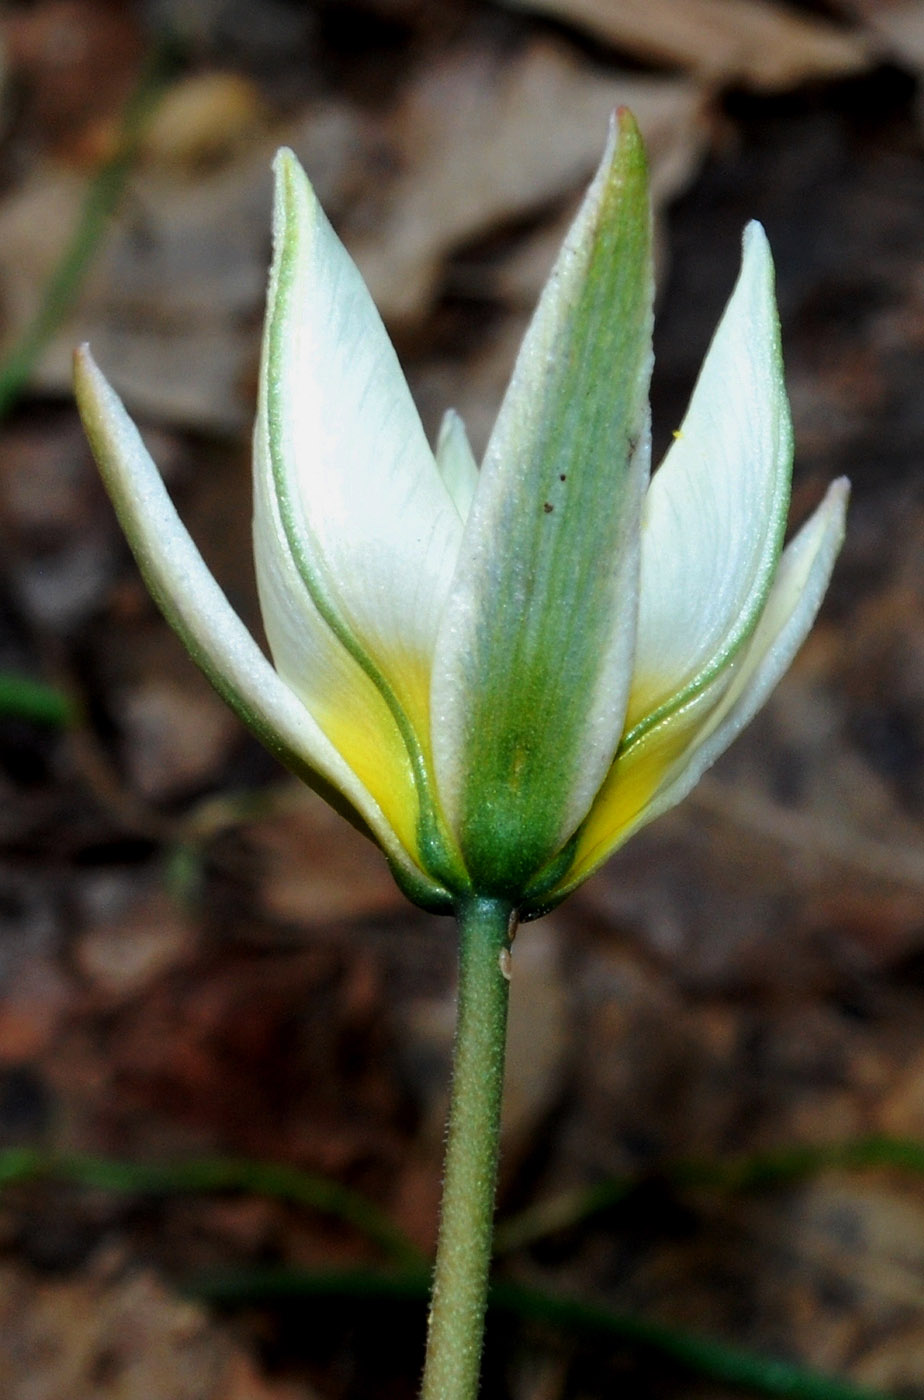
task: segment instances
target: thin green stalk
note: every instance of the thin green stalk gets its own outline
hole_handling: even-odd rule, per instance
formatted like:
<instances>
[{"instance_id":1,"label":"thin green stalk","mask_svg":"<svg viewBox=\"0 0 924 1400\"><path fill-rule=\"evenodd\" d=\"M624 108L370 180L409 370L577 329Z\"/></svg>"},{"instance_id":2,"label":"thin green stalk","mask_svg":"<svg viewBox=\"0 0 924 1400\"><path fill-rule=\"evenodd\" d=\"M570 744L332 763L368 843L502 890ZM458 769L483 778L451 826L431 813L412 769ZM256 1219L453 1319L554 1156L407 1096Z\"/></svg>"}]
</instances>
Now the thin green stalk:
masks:
<instances>
[{"instance_id":1,"label":"thin green stalk","mask_svg":"<svg viewBox=\"0 0 924 1400\"><path fill-rule=\"evenodd\" d=\"M827 1169L863 1169L873 1167L891 1167L917 1174L924 1174L924 1141L881 1134L873 1134L838 1143L795 1145L713 1162L694 1159L679 1162L667 1170L669 1180L679 1186L703 1186L736 1190L768 1187L799 1179Z\"/></svg>"},{"instance_id":2,"label":"thin green stalk","mask_svg":"<svg viewBox=\"0 0 924 1400\"><path fill-rule=\"evenodd\" d=\"M504 1255L529 1246L557 1232L586 1224L596 1216L618 1205L637 1190L655 1181L666 1187L740 1191L778 1186L832 1169L864 1169L884 1166L924 1176L924 1141L878 1134L827 1144L809 1144L778 1148L725 1159L687 1159L659 1164L654 1171L610 1178L585 1188L575 1188L535 1203L499 1223L495 1235L494 1256Z\"/></svg>"},{"instance_id":3,"label":"thin green stalk","mask_svg":"<svg viewBox=\"0 0 924 1400\"><path fill-rule=\"evenodd\" d=\"M441 1214L421 1400L472 1400L477 1394L491 1255L509 988L508 954L511 905L497 900L473 899L459 910L460 939L458 1013Z\"/></svg>"},{"instance_id":4,"label":"thin green stalk","mask_svg":"<svg viewBox=\"0 0 924 1400\"><path fill-rule=\"evenodd\" d=\"M0 719L19 719L54 728L64 727L75 718L75 707L70 698L58 689L24 675L12 672L0 672Z\"/></svg>"},{"instance_id":5,"label":"thin green stalk","mask_svg":"<svg viewBox=\"0 0 924 1400\"><path fill-rule=\"evenodd\" d=\"M572 1298L561 1297L527 1285L505 1281L491 1288L491 1304L520 1316L564 1330L618 1340L672 1360L692 1372L716 1381L784 1400L886 1400L881 1392L776 1358L763 1356L675 1327Z\"/></svg>"},{"instance_id":6,"label":"thin green stalk","mask_svg":"<svg viewBox=\"0 0 924 1400\"><path fill-rule=\"evenodd\" d=\"M689 1373L775 1400L892 1400L886 1393L782 1359L753 1352L666 1324L510 1280L493 1284L489 1293L490 1308L571 1336L581 1335L669 1360ZM426 1276L413 1269L385 1274L369 1269L309 1271L288 1269L266 1269L200 1277L186 1285L188 1295L225 1306L302 1299L341 1300L354 1307L358 1303L423 1301L426 1294Z\"/></svg>"},{"instance_id":7,"label":"thin green stalk","mask_svg":"<svg viewBox=\"0 0 924 1400\"><path fill-rule=\"evenodd\" d=\"M422 1267L422 1256L397 1226L363 1195L331 1179L284 1164L220 1157L195 1159L171 1163L136 1163L72 1153L46 1153L31 1149L10 1149L0 1153L0 1187L46 1179L109 1191L163 1195L233 1191L270 1197L314 1210L346 1222L377 1244L397 1265Z\"/></svg>"},{"instance_id":8,"label":"thin green stalk","mask_svg":"<svg viewBox=\"0 0 924 1400\"><path fill-rule=\"evenodd\" d=\"M136 158L144 127L162 90L174 56L165 41L159 45L144 67L135 90L126 104L115 151L99 168L89 185L79 217L61 257L45 286L41 302L34 317L0 363L0 417L8 412L23 390L43 350L76 301L89 268L107 230L110 217L123 192L127 177Z\"/></svg>"}]
</instances>

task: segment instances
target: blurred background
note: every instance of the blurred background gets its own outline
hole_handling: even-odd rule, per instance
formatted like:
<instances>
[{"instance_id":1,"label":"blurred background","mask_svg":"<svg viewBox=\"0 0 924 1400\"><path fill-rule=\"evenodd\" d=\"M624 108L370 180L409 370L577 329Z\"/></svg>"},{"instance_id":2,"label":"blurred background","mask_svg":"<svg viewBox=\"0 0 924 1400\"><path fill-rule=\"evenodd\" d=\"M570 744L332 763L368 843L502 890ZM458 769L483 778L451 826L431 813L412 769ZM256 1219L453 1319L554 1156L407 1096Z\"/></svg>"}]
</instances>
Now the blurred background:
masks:
<instances>
[{"instance_id":1,"label":"blurred background","mask_svg":"<svg viewBox=\"0 0 924 1400\"><path fill-rule=\"evenodd\" d=\"M636 110L650 151L660 262L653 407L657 457L676 426L737 267L742 225L761 218L774 248L797 450L792 519L800 522L841 472L855 484L847 543L819 623L772 703L683 806L637 838L557 912L516 939L497 1274L513 1292L490 1319L484 1395L536 1400L632 1396L720 1400L773 1382L751 1356L772 1356L896 1396L924 1396L924 369L924 205L922 0L444 0L148 0L37 0L0 9L0 1394L17 1400L356 1400L414 1395L426 1315L419 1288L388 1282L434 1242L453 1009L454 931L403 903L378 852L276 768L221 705L161 621L138 578L86 449L68 388L71 347L85 338L137 417L192 533L242 616L259 630L250 554L249 446L269 245L270 158L282 142L295 148L384 312L430 434L453 405L482 449L531 308L620 102ZM711 1367L685 1350L690 1334L720 1343ZM562 1295L599 1309L552 1316ZM257 1179L253 1160L287 1169Z\"/></svg>"}]
</instances>

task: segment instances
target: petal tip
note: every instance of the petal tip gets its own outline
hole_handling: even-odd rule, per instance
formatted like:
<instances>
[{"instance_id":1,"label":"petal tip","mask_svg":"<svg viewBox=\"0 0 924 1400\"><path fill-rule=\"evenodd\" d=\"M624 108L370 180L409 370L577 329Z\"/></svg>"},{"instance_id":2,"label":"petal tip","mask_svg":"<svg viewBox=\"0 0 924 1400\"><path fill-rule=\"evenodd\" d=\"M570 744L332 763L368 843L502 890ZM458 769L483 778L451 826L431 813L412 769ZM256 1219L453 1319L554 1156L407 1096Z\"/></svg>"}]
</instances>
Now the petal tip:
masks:
<instances>
[{"instance_id":1,"label":"petal tip","mask_svg":"<svg viewBox=\"0 0 924 1400\"><path fill-rule=\"evenodd\" d=\"M644 143L635 115L628 106L617 106L609 115L605 147L591 188L598 187L641 161L643 169L647 168Z\"/></svg>"},{"instance_id":2,"label":"petal tip","mask_svg":"<svg viewBox=\"0 0 924 1400\"><path fill-rule=\"evenodd\" d=\"M83 385L90 373L93 365L93 361L88 342L83 342L74 348L72 358L73 377L75 393L79 396Z\"/></svg>"},{"instance_id":3,"label":"petal tip","mask_svg":"<svg viewBox=\"0 0 924 1400\"><path fill-rule=\"evenodd\" d=\"M282 181L291 180L298 174L303 173L301 165L293 150L285 145L277 150L272 162L272 168L275 176Z\"/></svg>"},{"instance_id":4,"label":"petal tip","mask_svg":"<svg viewBox=\"0 0 924 1400\"><path fill-rule=\"evenodd\" d=\"M851 493L851 482L846 476L841 476L833 481L829 486L822 507L838 525L838 543L842 542L846 528L846 515Z\"/></svg>"},{"instance_id":5,"label":"petal tip","mask_svg":"<svg viewBox=\"0 0 924 1400\"><path fill-rule=\"evenodd\" d=\"M774 272L772 253L766 232L762 224L756 220L751 220L746 224L742 236L742 273L750 268L754 268L754 275L766 277L772 287Z\"/></svg>"},{"instance_id":6,"label":"petal tip","mask_svg":"<svg viewBox=\"0 0 924 1400\"><path fill-rule=\"evenodd\" d=\"M614 141L621 137L641 141L641 135L637 120L630 107L620 104L612 112L609 119L609 129L610 139Z\"/></svg>"},{"instance_id":7,"label":"petal tip","mask_svg":"<svg viewBox=\"0 0 924 1400\"><path fill-rule=\"evenodd\" d=\"M274 209L274 230L276 239L281 242L293 226L297 227L300 222L310 220L319 207L312 185L295 153L289 147L280 147L273 159L273 169L275 186Z\"/></svg>"},{"instance_id":8,"label":"petal tip","mask_svg":"<svg viewBox=\"0 0 924 1400\"><path fill-rule=\"evenodd\" d=\"M73 379L75 396L78 408L85 423L89 422L91 414L102 412L107 405L107 399L115 397L112 389L93 356L87 341L74 348L73 357Z\"/></svg>"},{"instance_id":9,"label":"petal tip","mask_svg":"<svg viewBox=\"0 0 924 1400\"><path fill-rule=\"evenodd\" d=\"M94 372L99 372L88 341L84 341L75 347L73 353L73 366L76 379Z\"/></svg>"}]
</instances>

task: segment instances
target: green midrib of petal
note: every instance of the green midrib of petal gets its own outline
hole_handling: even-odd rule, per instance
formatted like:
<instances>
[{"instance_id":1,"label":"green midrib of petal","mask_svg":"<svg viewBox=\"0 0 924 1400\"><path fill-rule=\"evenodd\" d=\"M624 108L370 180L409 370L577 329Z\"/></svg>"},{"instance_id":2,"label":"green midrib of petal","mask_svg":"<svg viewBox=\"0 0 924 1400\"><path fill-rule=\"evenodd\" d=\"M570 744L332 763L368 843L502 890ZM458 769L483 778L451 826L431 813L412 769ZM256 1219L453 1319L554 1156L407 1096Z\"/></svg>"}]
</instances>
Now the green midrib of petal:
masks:
<instances>
[{"instance_id":1,"label":"green midrib of petal","mask_svg":"<svg viewBox=\"0 0 924 1400\"><path fill-rule=\"evenodd\" d=\"M469 892L469 881L449 843L439 816L427 761L416 732L387 677L341 616L307 547L301 523L301 507L293 496L280 444L286 438L282 428L285 416L282 385L284 377L278 368L285 356L285 315L281 313L295 280L298 257L308 255L299 246L298 220L293 216L294 199L290 171L283 165L280 175L286 203L285 234L279 252L268 327L266 389L267 437L272 473L280 516L293 561L317 611L339 641L377 689L396 724L410 762L419 805L418 839L421 860L428 874L455 893Z\"/></svg>"},{"instance_id":2,"label":"green midrib of petal","mask_svg":"<svg viewBox=\"0 0 924 1400\"><path fill-rule=\"evenodd\" d=\"M470 774L465 780L461 828L466 863L480 892L518 895L555 854L561 831L563 803L582 761L587 703L600 681L600 647L608 644L613 604L603 576L637 506L625 484L646 427L646 394L650 355L650 237L645 160L637 131L623 130L618 171L612 172L589 242L576 255L586 260L578 292L534 384L520 387L523 431L515 447L526 472L520 498L504 517L510 536L498 541L498 556L490 563L472 667L483 680L469 709L467 745Z\"/></svg>"}]
</instances>

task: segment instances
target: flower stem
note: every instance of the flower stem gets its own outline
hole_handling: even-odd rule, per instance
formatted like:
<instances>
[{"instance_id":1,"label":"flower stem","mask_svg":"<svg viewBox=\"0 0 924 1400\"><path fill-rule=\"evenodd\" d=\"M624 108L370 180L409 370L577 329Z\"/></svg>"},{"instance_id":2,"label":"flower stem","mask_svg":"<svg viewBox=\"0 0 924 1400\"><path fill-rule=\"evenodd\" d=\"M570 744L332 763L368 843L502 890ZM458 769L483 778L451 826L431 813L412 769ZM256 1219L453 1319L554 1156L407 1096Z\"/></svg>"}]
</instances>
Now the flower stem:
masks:
<instances>
[{"instance_id":1,"label":"flower stem","mask_svg":"<svg viewBox=\"0 0 924 1400\"><path fill-rule=\"evenodd\" d=\"M477 1395L491 1252L505 1050L509 979L506 965L512 906L500 900L472 899L458 911L460 938L458 1012L441 1215L421 1400L472 1400Z\"/></svg>"}]
</instances>

